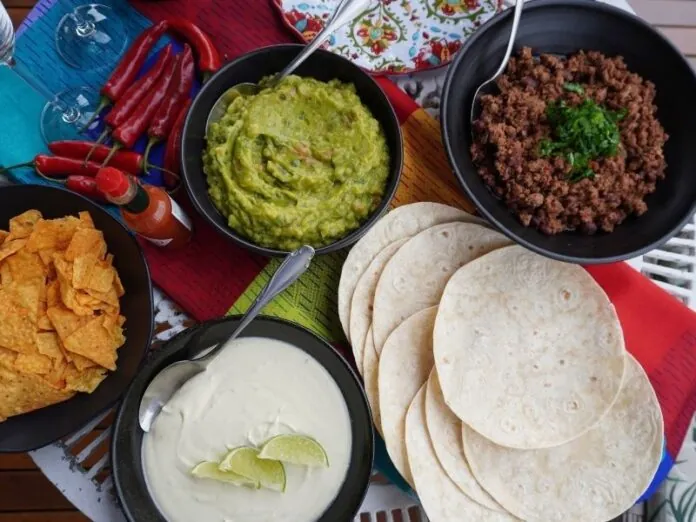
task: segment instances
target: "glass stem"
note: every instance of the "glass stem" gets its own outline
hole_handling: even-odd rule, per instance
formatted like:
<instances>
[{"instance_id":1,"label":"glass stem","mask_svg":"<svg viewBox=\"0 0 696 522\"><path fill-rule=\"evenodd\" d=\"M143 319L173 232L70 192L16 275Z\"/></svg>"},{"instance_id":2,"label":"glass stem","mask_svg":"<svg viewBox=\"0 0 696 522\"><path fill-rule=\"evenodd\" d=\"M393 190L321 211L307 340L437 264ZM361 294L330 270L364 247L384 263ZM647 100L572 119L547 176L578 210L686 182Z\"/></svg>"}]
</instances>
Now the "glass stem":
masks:
<instances>
[{"instance_id":1,"label":"glass stem","mask_svg":"<svg viewBox=\"0 0 696 522\"><path fill-rule=\"evenodd\" d=\"M93 23L89 20L83 17L78 11L74 11L71 15L74 20L76 24L75 33L80 37L87 37L91 35L95 32L95 27Z\"/></svg>"},{"instance_id":2,"label":"glass stem","mask_svg":"<svg viewBox=\"0 0 696 522\"><path fill-rule=\"evenodd\" d=\"M80 116L80 110L74 107L69 107L57 99L57 97L45 86L40 82L27 70L11 57L9 62L2 64L7 66L21 77L27 84L41 95L47 99L49 104L53 105L56 109L63 113L63 118L67 121L76 121Z\"/></svg>"}]
</instances>

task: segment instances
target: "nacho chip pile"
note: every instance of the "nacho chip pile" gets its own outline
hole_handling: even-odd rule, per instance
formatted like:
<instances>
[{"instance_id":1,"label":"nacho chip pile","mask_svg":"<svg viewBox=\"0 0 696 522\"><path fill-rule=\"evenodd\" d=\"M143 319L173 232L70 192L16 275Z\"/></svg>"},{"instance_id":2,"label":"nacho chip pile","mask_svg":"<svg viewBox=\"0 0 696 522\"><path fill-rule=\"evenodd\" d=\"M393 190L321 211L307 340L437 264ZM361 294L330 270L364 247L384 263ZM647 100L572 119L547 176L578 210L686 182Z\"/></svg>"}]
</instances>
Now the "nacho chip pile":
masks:
<instances>
[{"instance_id":1,"label":"nacho chip pile","mask_svg":"<svg viewBox=\"0 0 696 522\"><path fill-rule=\"evenodd\" d=\"M38 210L30 210L10 220L9 231L0 230L0 422L11 416L24 413L69 399L78 392L92 393L106 376L108 370L116 370L117 349L125 343L122 326L126 320L120 313L119 298L124 295L124 290L105 243L102 232L96 229L88 212L80 212L79 217L69 216L58 219L44 219Z\"/></svg>"}]
</instances>

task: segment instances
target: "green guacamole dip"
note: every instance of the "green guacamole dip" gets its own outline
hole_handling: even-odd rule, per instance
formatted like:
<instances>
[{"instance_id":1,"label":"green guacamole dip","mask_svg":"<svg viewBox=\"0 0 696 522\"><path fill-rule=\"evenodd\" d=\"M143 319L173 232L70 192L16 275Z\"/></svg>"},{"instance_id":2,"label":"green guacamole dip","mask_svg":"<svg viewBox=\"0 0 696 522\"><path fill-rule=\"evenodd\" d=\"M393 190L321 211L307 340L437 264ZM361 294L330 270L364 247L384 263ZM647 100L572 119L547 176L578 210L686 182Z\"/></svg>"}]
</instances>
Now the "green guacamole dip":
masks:
<instances>
[{"instance_id":1,"label":"green guacamole dip","mask_svg":"<svg viewBox=\"0 0 696 522\"><path fill-rule=\"evenodd\" d=\"M291 75L277 85L252 96L237 95L231 102L224 117L210 128L203 160L212 202L227 219L230 227L259 245L284 250L292 250L304 244L321 247L340 239L360 226L378 205L385 191L390 162L388 147L381 126L357 96L354 86L334 80L327 83Z\"/></svg>"}]
</instances>

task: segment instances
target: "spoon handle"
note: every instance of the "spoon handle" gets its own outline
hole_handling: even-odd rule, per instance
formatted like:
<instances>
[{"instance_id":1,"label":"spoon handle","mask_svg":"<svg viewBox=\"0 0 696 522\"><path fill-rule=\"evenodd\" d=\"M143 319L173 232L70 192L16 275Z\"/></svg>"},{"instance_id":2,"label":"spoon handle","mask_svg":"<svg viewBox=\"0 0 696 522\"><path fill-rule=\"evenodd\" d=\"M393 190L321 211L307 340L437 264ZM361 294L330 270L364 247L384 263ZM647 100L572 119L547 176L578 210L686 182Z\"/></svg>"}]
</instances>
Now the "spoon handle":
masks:
<instances>
[{"instance_id":1,"label":"spoon handle","mask_svg":"<svg viewBox=\"0 0 696 522\"><path fill-rule=\"evenodd\" d=\"M372 0L341 0L333 15L327 23L322 31L309 43L305 47L299 55L284 69L276 76L276 81L279 81L291 74L340 27L353 20L360 14L367 9Z\"/></svg>"},{"instance_id":2,"label":"spoon handle","mask_svg":"<svg viewBox=\"0 0 696 522\"><path fill-rule=\"evenodd\" d=\"M201 360L213 358L228 342L236 338L241 332L261 311L266 305L298 279L308 268L315 254L315 250L311 246L305 245L294 251L286 257L254 302L244 315L239 325L236 329L228 338L221 342L213 349L197 360Z\"/></svg>"},{"instance_id":3,"label":"spoon handle","mask_svg":"<svg viewBox=\"0 0 696 522\"><path fill-rule=\"evenodd\" d=\"M509 39L504 57L498 69L492 78L496 78L502 74L506 68L512 53L514 46L520 22L522 12L524 5L524 0L516 0L514 9L513 18Z\"/></svg>"}]
</instances>

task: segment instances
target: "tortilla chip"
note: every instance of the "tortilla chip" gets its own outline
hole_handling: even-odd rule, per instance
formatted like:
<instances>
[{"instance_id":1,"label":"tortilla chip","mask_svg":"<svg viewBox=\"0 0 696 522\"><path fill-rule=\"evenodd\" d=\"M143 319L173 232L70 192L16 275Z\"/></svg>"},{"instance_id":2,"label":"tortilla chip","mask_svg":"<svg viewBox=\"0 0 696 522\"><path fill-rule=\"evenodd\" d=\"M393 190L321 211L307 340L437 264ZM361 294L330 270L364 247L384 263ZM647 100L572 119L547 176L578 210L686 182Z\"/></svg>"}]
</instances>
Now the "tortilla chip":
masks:
<instances>
[{"instance_id":1,"label":"tortilla chip","mask_svg":"<svg viewBox=\"0 0 696 522\"><path fill-rule=\"evenodd\" d=\"M102 261L93 266L87 286L87 288L104 293L109 292L114 282L114 278L115 270L109 263Z\"/></svg>"},{"instance_id":2,"label":"tortilla chip","mask_svg":"<svg viewBox=\"0 0 696 522\"><path fill-rule=\"evenodd\" d=\"M65 306L73 311L77 314L83 316L92 316L94 312L94 307L90 306L83 306L78 299L78 292L72 287L68 281L59 276L60 288L60 293L61 299Z\"/></svg>"},{"instance_id":3,"label":"tortilla chip","mask_svg":"<svg viewBox=\"0 0 696 522\"><path fill-rule=\"evenodd\" d=\"M95 229L83 228L79 228L75 233L65 253L65 258L69 261L73 261L77 258L84 255L93 255L102 260L106 254L106 244L102 232Z\"/></svg>"},{"instance_id":4,"label":"tortilla chip","mask_svg":"<svg viewBox=\"0 0 696 522\"><path fill-rule=\"evenodd\" d=\"M64 358L58 361L55 361L53 369L46 374L41 376L45 382L49 384L53 389L64 390L66 386L65 379L66 373L70 363Z\"/></svg>"},{"instance_id":5,"label":"tortilla chip","mask_svg":"<svg viewBox=\"0 0 696 522\"><path fill-rule=\"evenodd\" d=\"M46 285L46 299L47 307L52 307L57 306L61 304L60 297L60 284L56 279Z\"/></svg>"},{"instance_id":6,"label":"tortilla chip","mask_svg":"<svg viewBox=\"0 0 696 522\"><path fill-rule=\"evenodd\" d=\"M43 249L38 251L38 254L44 266L48 268L53 266L53 257L57 250L55 249Z\"/></svg>"},{"instance_id":7,"label":"tortilla chip","mask_svg":"<svg viewBox=\"0 0 696 522\"><path fill-rule=\"evenodd\" d=\"M2 347L0 347L0 367L4 366L6 368L14 371L14 363L18 355L16 352Z\"/></svg>"},{"instance_id":8,"label":"tortilla chip","mask_svg":"<svg viewBox=\"0 0 696 522\"><path fill-rule=\"evenodd\" d=\"M31 234L36 223L42 219L42 215L38 210L29 210L9 220L9 234L8 238L15 239L19 239L28 238Z\"/></svg>"},{"instance_id":9,"label":"tortilla chip","mask_svg":"<svg viewBox=\"0 0 696 522\"><path fill-rule=\"evenodd\" d=\"M37 254L29 253L24 249L6 259L5 264L9 265L13 281L22 281L39 277L46 278L46 268Z\"/></svg>"},{"instance_id":10,"label":"tortilla chip","mask_svg":"<svg viewBox=\"0 0 696 522\"><path fill-rule=\"evenodd\" d=\"M95 226L91 216L89 212L87 211L82 211L78 213L79 219L81 223L81 227L88 228L95 228Z\"/></svg>"},{"instance_id":11,"label":"tortilla chip","mask_svg":"<svg viewBox=\"0 0 696 522\"><path fill-rule=\"evenodd\" d=\"M19 354L15 361L15 368L22 373L45 374L49 373L53 368L53 362L51 358L45 355L37 354Z\"/></svg>"},{"instance_id":12,"label":"tortilla chip","mask_svg":"<svg viewBox=\"0 0 696 522\"><path fill-rule=\"evenodd\" d=\"M57 276L65 279L69 282L71 282L73 278L73 263L66 260L63 253L55 253L53 256L53 264L56 270Z\"/></svg>"},{"instance_id":13,"label":"tortilla chip","mask_svg":"<svg viewBox=\"0 0 696 522\"><path fill-rule=\"evenodd\" d=\"M125 336L123 335L122 322L123 317L119 315L105 315L104 318L104 326L110 334L113 340L116 349L120 348L125 342Z\"/></svg>"},{"instance_id":14,"label":"tortilla chip","mask_svg":"<svg viewBox=\"0 0 696 522\"><path fill-rule=\"evenodd\" d=\"M114 341L109 331L104 326L104 317L96 317L87 324L73 333L65 339L64 344L69 351L84 356L105 368L116 371L116 353Z\"/></svg>"},{"instance_id":15,"label":"tortilla chip","mask_svg":"<svg viewBox=\"0 0 696 522\"><path fill-rule=\"evenodd\" d=\"M72 397L75 393L71 391L56 390L37 375L15 373L0 367L0 417L9 417L25 413L64 401Z\"/></svg>"},{"instance_id":16,"label":"tortilla chip","mask_svg":"<svg viewBox=\"0 0 696 522\"><path fill-rule=\"evenodd\" d=\"M87 369L99 366L94 362L89 359L78 354L69 352L72 360L72 362L76 369L80 371L83 371Z\"/></svg>"},{"instance_id":17,"label":"tortilla chip","mask_svg":"<svg viewBox=\"0 0 696 522\"><path fill-rule=\"evenodd\" d=\"M0 246L0 261L2 261L10 256L14 254L24 247L27 241L26 239L9 240L9 236Z\"/></svg>"},{"instance_id":18,"label":"tortilla chip","mask_svg":"<svg viewBox=\"0 0 696 522\"><path fill-rule=\"evenodd\" d=\"M100 292L93 290L89 288L85 290L86 293L102 302L107 304L113 307L119 307L119 298L116 292L116 290L113 286L106 292Z\"/></svg>"},{"instance_id":19,"label":"tortilla chip","mask_svg":"<svg viewBox=\"0 0 696 522\"><path fill-rule=\"evenodd\" d=\"M96 266L98 261L95 255L83 255L76 258L73 264L73 269L72 286L76 289L84 289L88 287L92 273Z\"/></svg>"},{"instance_id":20,"label":"tortilla chip","mask_svg":"<svg viewBox=\"0 0 696 522\"><path fill-rule=\"evenodd\" d=\"M39 306L42 289L46 284L42 276L31 280L19 281L14 281L10 285L2 287L9 292L15 302L24 308L27 312L31 320L35 323L38 321Z\"/></svg>"},{"instance_id":21,"label":"tortilla chip","mask_svg":"<svg viewBox=\"0 0 696 522\"><path fill-rule=\"evenodd\" d=\"M47 314L60 338L63 343L73 333L85 325L90 321L91 318L79 316L66 308L59 306L49 306L47 310Z\"/></svg>"},{"instance_id":22,"label":"tortilla chip","mask_svg":"<svg viewBox=\"0 0 696 522\"><path fill-rule=\"evenodd\" d=\"M125 289L122 284L120 277L117 271L115 270L114 269L113 276L113 286L116 293L116 294L119 298L124 296L125 294Z\"/></svg>"},{"instance_id":23,"label":"tortilla chip","mask_svg":"<svg viewBox=\"0 0 696 522\"><path fill-rule=\"evenodd\" d=\"M0 284L4 286L11 284L12 280L13 280L11 272L10 267L7 263L2 263L0 266Z\"/></svg>"},{"instance_id":24,"label":"tortilla chip","mask_svg":"<svg viewBox=\"0 0 696 522\"><path fill-rule=\"evenodd\" d=\"M0 290L0 346L22 353L35 353L37 349L35 336L36 332L34 321L32 321L30 311L17 303L14 293L3 286Z\"/></svg>"},{"instance_id":25,"label":"tortilla chip","mask_svg":"<svg viewBox=\"0 0 696 522\"><path fill-rule=\"evenodd\" d=\"M0 229L0 245L3 243L9 234L7 231Z\"/></svg>"},{"instance_id":26,"label":"tortilla chip","mask_svg":"<svg viewBox=\"0 0 696 522\"><path fill-rule=\"evenodd\" d=\"M42 355L50 357L51 359L58 360L64 359L63 351L61 350L59 336L54 332L41 332L37 334L37 344L38 352Z\"/></svg>"},{"instance_id":27,"label":"tortilla chip","mask_svg":"<svg viewBox=\"0 0 696 522\"><path fill-rule=\"evenodd\" d=\"M74 234L81 222L78 218L72 216L68 216L63 218L47 220L40 220L34 226L26 247L29 252L36 252L44 249L57 250L63 250L68 247Z\"/></svg>"},{"instance_id":28,"label":"tortilla chip","mask_svg":"<svg viewBox=\"0 0 696 522\"><path fill-rule=\"evenodd\" d=\"M86 393L92 393L106 377L106 370L100 367L96 367L81 371L72 371L69 368L66 374L66 389Z\"/></svg>"}]
</instances>

